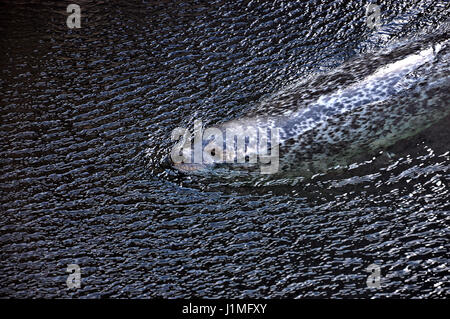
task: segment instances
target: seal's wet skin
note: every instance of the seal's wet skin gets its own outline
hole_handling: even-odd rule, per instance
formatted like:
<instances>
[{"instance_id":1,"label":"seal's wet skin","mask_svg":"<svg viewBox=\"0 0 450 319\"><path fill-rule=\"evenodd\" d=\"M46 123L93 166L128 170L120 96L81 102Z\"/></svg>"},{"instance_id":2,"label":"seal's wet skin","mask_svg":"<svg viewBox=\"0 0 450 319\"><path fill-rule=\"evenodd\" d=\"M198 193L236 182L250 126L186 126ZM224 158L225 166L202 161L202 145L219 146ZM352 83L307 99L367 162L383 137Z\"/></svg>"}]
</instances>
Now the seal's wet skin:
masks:
<instances>
[{"instance_id":1,"label":"seal's wet skin","mask_svg":"<svg viewBox=\"0 0 450 319\"><path fill-rule=\"evenodd\" d=\"M303 298L307 297L366 298L440 298L448 295L448 222L450 215L450 141L448 30L444 24L450 15L448 0L384 0L380 6L380 27L374 30L367 25L366 1L323 0L313 1L196 1L73 1L81 7L81 28L67 29L67 1L10 1L0 2L0 297L36 298L155 297ZM206 163L175 163L170 156L176 141L171 139L173 130L184 127L193 132L198 120L204 129L216 127L226 140L226 128L236 130L239 125L279 129L279 162L271 161L275 143L267 143L269 158L257 156L257 163L211 163L218 153L206 153ZM381 288L367 288L368 266L375 264L381 268ZM81 270L81 287L68 289L68 269ZM279 169L275 174L263 174L261 169L271 167ZM206 146L212 141L207 139L195 145ZM249 159L256 149L252 146L246 155Z\"/></svg>"},{"instance_id":2,"label":"seal's wet skin","mask_svg":"<svg viewBox=\"0 0 450 319\"><path fill-rule=\"evenodd\" d=\"M423 33L415 36L413 40L403 40L381 50L354 59L324 74L312 75L307 81L320 77L324 86L331 85L341 77L345 78L350 73L353 78L347 84L336 89L322 88L326 93L313 100L309 98L301 83L283 92L285 100L275 103L279 115L250 117L240 120L234 120L218 126L221 131L232 128L239 133L232 133L239 139L249 138L248 127L260 129L279 129L281 136L279 143L282 147L280 159L282 174L311 176L337 166L346 167L358 159L367 158L405 138L411 137L429 127L450 113L450 43L448 26L444 24L431 35ZM186 172L198 173L211 167L214 162L207 153L203 153L203 163L175 165L176 169ZM194 144L192 148L188 146L186 153L191 153L197 146L204 150L206 143L199 145ZM257 155L258 147L247 149L246 156ZM265 100L265 108L268 113L272 113L270 100ZM237 144L223 146L232 150L233 156ZM373 73L365 67L369 61L372 65ZM298 97L303 98L311 103L306 103ZM239 165L230 164L229 169ZM220 161L225 161L225 157L221 156ZM236 155L234 161L237 164Z\"/></svg>"}]
</instances>

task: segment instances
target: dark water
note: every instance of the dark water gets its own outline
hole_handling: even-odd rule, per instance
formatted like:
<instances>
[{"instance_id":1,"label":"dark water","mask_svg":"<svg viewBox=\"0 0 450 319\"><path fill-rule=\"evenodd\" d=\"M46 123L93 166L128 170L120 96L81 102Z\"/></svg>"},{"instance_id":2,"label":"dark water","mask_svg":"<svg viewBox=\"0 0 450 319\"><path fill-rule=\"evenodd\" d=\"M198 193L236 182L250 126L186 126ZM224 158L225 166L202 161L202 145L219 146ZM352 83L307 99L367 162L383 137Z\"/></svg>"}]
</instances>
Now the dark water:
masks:
<instances>
[{"instance_id":1,"label":"dark water","mask_svg":"<svg viewBox=\"0 0 450 319\"><path fill-rule=\"evenodd\" d=\"M448 297L450 196L448 186L450 180L449 117L414 137L398 143L369 163L356 163L344 172L329 174L293 185L235 185L226 181L205 182L167 167L161 164L172 146L169 135L176 126L190 126L196 117L211 125L242 116L273 94L311 73L330 69L374 47L381 47L394 38L410 37L424 28L439 26L450 14L448 1L380 1L383 27L378 33L366 26L365 1L134 1L77 1L82 11L81 29L68 30L66 23L68 1L2 1L0 7L0 82L0 183L0 297L406 297ZM66 289L66 265L75 263L81 266L82 287L74 291ZM381 265L381 289L368 289L366 268L373 263Z\"/></svg>"}]
</instances>

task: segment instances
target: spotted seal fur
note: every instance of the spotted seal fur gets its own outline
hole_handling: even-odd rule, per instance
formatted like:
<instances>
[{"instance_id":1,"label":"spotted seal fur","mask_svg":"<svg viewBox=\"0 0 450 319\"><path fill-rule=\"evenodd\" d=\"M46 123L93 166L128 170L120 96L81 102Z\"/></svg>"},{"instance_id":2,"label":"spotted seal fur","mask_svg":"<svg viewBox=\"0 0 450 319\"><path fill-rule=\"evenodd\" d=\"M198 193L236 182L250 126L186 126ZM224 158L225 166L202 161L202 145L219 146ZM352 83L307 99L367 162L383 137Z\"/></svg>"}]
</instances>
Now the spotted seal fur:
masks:
<instances>
[{"instance_id":1,"label":"spotted seal fur","mask_svg":"<svg viewBox=\"0 0 450 319\"><path fill-rule=\"evenodd\" d=\"M232 127L254 127L280 130L280 173L308 176L325 171L332 167L349 165L362 155L369 155L380 149L388 147L400 140L416 134L436 122L450 113L450 44L448 26L443 31L399 44L375 53L365 55L343 64L342 66L325 74L318 74L282 92L277 96L262 103L254 115L228 122L218 126L222 130ZM175 164L176 169L189 172L223 171L224 166L239 171L243 168L251 172L254 165L244 164L219 165L191 164ZM212 163L207 158L205 163Z\"/></svg>"}]
</instances>

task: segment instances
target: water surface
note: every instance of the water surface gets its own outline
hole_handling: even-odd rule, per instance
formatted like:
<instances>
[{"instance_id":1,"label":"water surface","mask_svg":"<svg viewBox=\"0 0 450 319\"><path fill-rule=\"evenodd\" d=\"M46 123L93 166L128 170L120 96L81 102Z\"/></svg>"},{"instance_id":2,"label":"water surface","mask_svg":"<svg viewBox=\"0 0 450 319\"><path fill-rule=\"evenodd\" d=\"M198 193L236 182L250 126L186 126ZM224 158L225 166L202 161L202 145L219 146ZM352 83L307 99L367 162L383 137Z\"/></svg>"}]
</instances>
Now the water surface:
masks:
<instances>
[{"instance_id":1,"label":"water surface","mask_svg":"<svg viewBox=\"0 0 450 319\"><path fill-rule=\"evenodd\" d=\"M236 185L223 180L203 181L164 166L164 159L173 145L169 135L176 126L190 126L197 117L209 125L241 117L284 88L315 72L325 72L358 55L382 47L395 38L410 37L427 27L439 26L450 15L449 4L444 1L382 1L382 29L376 32L366 26L365 3L358 1L136 1L78 1L82 10L81 29L67 29L66 2L0 3L0 88L0 297L286 297L448 297L449 218L450 118L445 119L418 135L403 141L367 163L356 163L344 172L332 173L292 185ZM82 288L71 292L66 286L66 265L74 263L81 265ZM381 266L381 290L366 288L367 268L372 262Z\"/></svg>"}]
</instances>

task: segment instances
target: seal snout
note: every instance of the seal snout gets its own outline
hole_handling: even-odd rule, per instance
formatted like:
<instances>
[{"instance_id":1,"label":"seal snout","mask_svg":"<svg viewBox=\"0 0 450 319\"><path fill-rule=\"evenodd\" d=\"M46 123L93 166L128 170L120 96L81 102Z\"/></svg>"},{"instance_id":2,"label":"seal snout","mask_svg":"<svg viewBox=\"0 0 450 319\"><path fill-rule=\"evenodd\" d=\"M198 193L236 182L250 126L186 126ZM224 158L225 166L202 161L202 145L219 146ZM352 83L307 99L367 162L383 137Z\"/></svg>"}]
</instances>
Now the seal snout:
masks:
<instances>
[{"instance_id":1,"label":"seal snout","mask_svg":"<svg viewBox=\"0 0 450 319\"><path fill-rule=\"evenodd\" d=\"M160 167L164 169L172 168L174 165L174 164L170 156L169 155L165 155L160 161Z\"/></svg>"}]
</instances>

